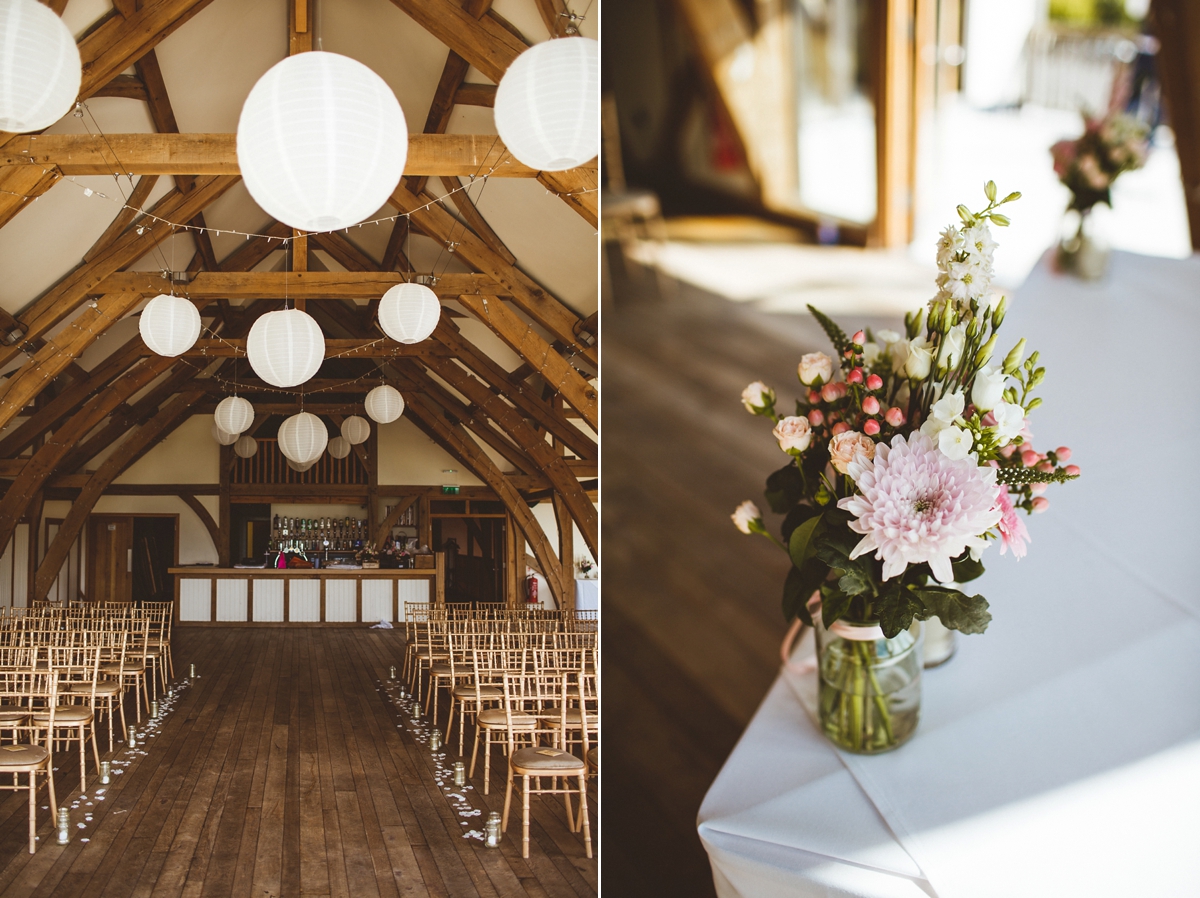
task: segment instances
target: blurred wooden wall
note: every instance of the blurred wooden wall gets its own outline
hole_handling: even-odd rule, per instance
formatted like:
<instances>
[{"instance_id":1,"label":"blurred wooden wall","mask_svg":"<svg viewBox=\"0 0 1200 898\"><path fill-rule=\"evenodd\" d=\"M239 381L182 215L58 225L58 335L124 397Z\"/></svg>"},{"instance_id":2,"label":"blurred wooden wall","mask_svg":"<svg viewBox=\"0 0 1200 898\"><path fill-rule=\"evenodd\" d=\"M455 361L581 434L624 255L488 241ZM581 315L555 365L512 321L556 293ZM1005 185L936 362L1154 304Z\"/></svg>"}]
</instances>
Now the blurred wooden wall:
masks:
<instances>
[{"instance_id":1,"label":"blurred wooden wall","mask_svg":"<svg viewBox=\"0 0 1200 898\"><path fill-rule=\"evenodd\" d=\"M1188 213L1193 248L1200 251L1200 3L1195 0L1152 0L1151 9L1152 29L1162 45L1158 56L1160 80L1175 136Z\"/></svg>"}]
</instances>

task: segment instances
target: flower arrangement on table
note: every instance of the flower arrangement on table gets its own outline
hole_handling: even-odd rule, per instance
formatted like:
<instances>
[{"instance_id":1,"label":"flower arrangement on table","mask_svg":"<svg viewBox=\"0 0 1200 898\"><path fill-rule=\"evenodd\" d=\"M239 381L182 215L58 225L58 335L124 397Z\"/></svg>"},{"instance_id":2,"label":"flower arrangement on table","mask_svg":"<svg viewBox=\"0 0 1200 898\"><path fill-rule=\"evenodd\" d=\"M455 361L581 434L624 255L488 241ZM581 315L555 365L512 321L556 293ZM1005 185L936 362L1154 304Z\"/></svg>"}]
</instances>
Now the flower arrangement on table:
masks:
<instances>
[{"instance_id":1,"label":"flower arrangement on table","mask_svg":"<svg viewBox=\"0 0 1200 898\"><path fill-rule=\"evenodd\" d=\"M1097 277L1103 271L1105 255L1088 234L1090 212L1098 204L1112 205L1111 186L1122 173L1142 168L1148 156L1148 127L1138 119L1114 110L1101 119L1084 114L1084 133L1077 138L1058 141L1050 148L1055 172L1072 194L1068 211L1078 211L1080 219L1075 233L1066 236L1060 245L1057 257L1060 267L1074 271L1086 277Z\"/></svg>"},{"instance_id":2,"label":"flower arrangement on table","mask_svg":"<svg viewBox=\"0 0 1200 898\"><path fill-rule=\"evenodd\" d=\"M976 214L959 205L962 227L946 227L938 241L938 292L927 308L905 316L906 333L859 331L848 337L831 319L809 306L835 347L835 358L819 352L802 356L797 374L806 391L791 414L778 412L776 392L758 381L741 394L745 409L774 423L773 435L790 462L767 478L765 497L774 512L785 515L779 540L768 530L754 502L744 502L731 517L740 531L765 535L790 554L792 563L782 591L784 616L812 626L819 610L820 717L824 730L836 743L856 752L884 751L903 742L917 726L920 666L913 621L937 617L946 627L965 633L983 633L991 618L986 599L957 588L983 574L982 553L994 542L1017 558L1025 556L1029 535L1018 513L1045 511L1047 487L1079 476L1067 446L1043 452L1034 448L1027 416L1042 403L1033 393L1046 376L1036 351L1027 357L1024 337L997 361L996 350L1008 299L989 293L995 246L989 224L1008 225L999 207L1020 198L1015 192L998 201L995 182L987 182L988 206Z\"/></svg>"},{"instance_id":3,"label":"flower arrangement on table","mask_svg":"<svg viewBox=\"0 0 1200 898\"><path fill-rule=\"evenodd\" d=\"M376 548L374 542L366 542L364 546L355 553L355 558L361 565L363 569L375 569L380 567L379 553Z\"/></svg>"}]
</instances>

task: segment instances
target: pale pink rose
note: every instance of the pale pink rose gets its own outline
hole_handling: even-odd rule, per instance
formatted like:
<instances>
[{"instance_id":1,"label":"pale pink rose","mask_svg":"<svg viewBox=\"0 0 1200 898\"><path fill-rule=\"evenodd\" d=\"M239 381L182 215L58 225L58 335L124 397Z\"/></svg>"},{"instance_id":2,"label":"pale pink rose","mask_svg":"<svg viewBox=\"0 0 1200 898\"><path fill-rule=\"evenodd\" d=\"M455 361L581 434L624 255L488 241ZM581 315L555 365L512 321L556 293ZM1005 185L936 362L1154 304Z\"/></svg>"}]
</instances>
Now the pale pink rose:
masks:
<instances>
[{"instance_id":1,"label":"pale pink rose","mask_svg":"<svg viewBox=\"0 0 1200 898\"><path fill-rule=\"evenodd\" d=\"M834 436L829 445L832 464L839 473L846 474L849 466L857 454L862 454L869 460L874 459L876 444L869 437L856 431L847 430Z\"/></svg>"},{"instance_id":2,"label":"pale pink rose","mask_svg":"<svg viewBox=\"0 0 1200 898\"><path fill-rule=\"evenodd\" d=\"M817 382L827 383L831 380L833 368L831 358L820 351L803 355L798 366L798 376L801 382L807 385L812 385Z\"/></svg>"},{"instance_id":3,"label":"pale pink rose","mask_svg":"<svg viewBox=\"0 0 1200 898\"><path fill-rule=\"evenodd\" d=\"M807 418L795 416L787 416L778 422L772 432L782 451L798 454L807 449L811 442L812 434L810 424Z\"/></svg>"}]
</instances>

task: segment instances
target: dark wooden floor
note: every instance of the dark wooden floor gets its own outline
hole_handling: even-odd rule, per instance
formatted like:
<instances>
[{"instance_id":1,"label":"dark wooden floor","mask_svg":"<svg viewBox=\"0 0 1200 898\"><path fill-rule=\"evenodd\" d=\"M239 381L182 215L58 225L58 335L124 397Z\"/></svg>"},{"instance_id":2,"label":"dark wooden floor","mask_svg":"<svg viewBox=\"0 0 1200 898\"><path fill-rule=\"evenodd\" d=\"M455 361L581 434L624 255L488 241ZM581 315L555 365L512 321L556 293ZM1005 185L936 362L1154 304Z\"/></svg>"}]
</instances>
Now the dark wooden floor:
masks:
<instances>
[{"instance_id":1,"label":"dark wooden floor","mask_svg":"<svg viewBox=\"0 0 1200 898\"><path fill-rule=\"evenodd\" d=\"M480 775L458 801L434 779L438 763L424 743L424 727L414 725L386 693L388 667L402 657L400 630L188 628L175 633L176 670L181 676L194 661L201 676L180 697L140 756L119 745L115 759L132 761L99 799L96 782L72 814L73 840L65 848L55 844L44 790L39 796L40 842L35 856L27 853L27 804L23 795L6 794L0 805L0 896L238 896L528 896L572 898L597 894L597 861L585 859L582 839L567 829L562 801L535 798L531 859L521 859L519 807L500 850L488 850L477 837L489 810L502 810L503 773L495 774L491 796L482 796ZM70 760L57 755L59 795L78 801L78 775Z\"/></svg>"},{"instance_id":2,"label":"dark wooden floor","mask_svg":"<svg viewBox=\"0 0 1200 898\"><path fill-rule=\"evenodd\" d=\"M788 559L765 539L738 534L728 517L741 500L754 499L776 525L761 495L766 475L787 461L770 436L770 422L748 416L738 400L744 385L761 378L777 390L784 408L798 392L796 365L803 352L831 349L811 316L767 315L680 284L669 303L643 295L652 282L622 279L618 268L613 290L615 304L604 311L603 603L605 768L602 793L605 845L602 874L606 893L627 898L713 895L709 864L694 829L701 800L777 672L779 643L786 628L779 609ZM842 315L848 324L896 327L896 323Z\"/></svg>"}]
</instances>

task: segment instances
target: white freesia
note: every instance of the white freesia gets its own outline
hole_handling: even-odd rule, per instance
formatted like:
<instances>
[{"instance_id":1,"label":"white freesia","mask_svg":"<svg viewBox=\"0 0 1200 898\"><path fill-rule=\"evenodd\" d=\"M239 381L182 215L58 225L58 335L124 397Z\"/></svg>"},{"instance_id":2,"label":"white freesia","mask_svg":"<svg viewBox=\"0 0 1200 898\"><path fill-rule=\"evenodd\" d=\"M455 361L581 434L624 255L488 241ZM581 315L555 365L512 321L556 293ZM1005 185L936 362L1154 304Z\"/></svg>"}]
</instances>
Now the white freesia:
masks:
<instances>
[{"instance_id":1,"label":"white freesia","mask_svg":"<svg viewBox=\"0 0 1200 898\"><path fill-rule=\"evenodd\" d=\"M737 507L731 518L738 530L745 534L752 534L751 523L761 522L761 512L753 501L746 500Z\"/></svg>"},{"instance_id":2,"label":"white freesia","mask_svg":"<svg viewBox=\"0 0 1200 898\"><path fill-rule=\"evenodd\" d=\"M798 375L801 382L810 386L814 385L819 377L821 383L828 383L832 378L832 359L821 351L802 355L798 367Z\"/></svg>"},{"instance_id":3,"label":"white freesia","mask_svg":"<svg viewBox=\"0 0 1200 898\"><path fill-rule=\"evenodd\" d=\"M897 342L901 339L901 335L898 333L889 329L883 329L876 332L875 336L879 342L887 346Z\"/></svg>"},{"instance_id":4,"label":"white freesia","mask_svg":"<svg viewBox=\"0 0 1200 898\"><path fill-rule=\"evenodd\" d=\"M965 408L965 398L962 391L958 390L944 396L932 405L930 412L931 417L948 424L952 423L961 416Z\"/></svg>"},{"instance_id":5,"label":"white freesia","mask_svg":"<svg viewBox=\"0 0 1200 898\"><path fill-rule=\"evenodd\" d=\"M942 338L939 349L937 362L939 366L951 369L955 368L961 359L966 343L966 324L959 324L951 328Z\"/></svg>"},{"instance_id":6,"label":"white freesia","mask_svg":"<svg viewBox=\"0 0 1200 898\"><path fill-rule=\"evenodd\" d=\"M1020 405L1006 402L1000 402L990 411L996 422L994 428L999 446L1005 446L1020 433L1024 426L1025 411Z\"/></svg>"},{"instance_id":7,"label":"white freesia","mask_svg":"<svg viewBox=\"0 0 1200 898\"><path fill-rule=\"evenodd\" d=\"M952 426L950 422L943 421L935 417L928 417L919 429L919 432L930 438L930 440L936 443L941 432L947 428Z\"/></svg>"},{"instance_id":8,"label":"white freesia","mask_svg":"<svg viewBox=\"0 0 1200 898\"><path fill-rule=\"evenodd\" d=\"M968 429L949 426L939 432L937 440L939 450L950 459L956 461L966 458L970 451L973 444L973 435Z\"/></svg>"},{"instance_id":9,"label":"white freesia","mask_svg":"<svg viewBox=\"0 0 1200 898\"><path fill-rule=\"evenodd\" d=\"M919 336L908 342L907 358L905 364L905 372L910 379L921 380L929 375L933 360L933 345Z\"/></svg>"},{"instance_id":10,"label":"white freesia","mask_svg":"<svg viewBox=\"0 0 1200 898\"><path fill-rule=\"evenodd\" d=\"M1002 401L1006 378L1003 371L989 366L985 366L976 372L971 394L972 401L976 408L982 412L991 411L998 403Z\"/></svg>"},{"instance_id":11,"label":"white freesia","mask_svg":"<svg viewBox=\"0 0 1200 898\"><path fill-rule=\"evenodd\" d=\"M963 247L968 256L988 264L992 263L993 253L997 245L991 234L988 223L981 221L962 232Z\"/></svg>"},{"instance_id":12,"label":"white freesia","mask_svg":"<svg viewBox=\"0 0 1200 898\"><path fill-rule=\"evenodd\" d=\"M881 354L880 346L876 343L872 342L867 342L863 348L863 360L865 365L869 368L873 367L878 360Z\"/></svg>"},{"instance_id":13,"label":"white freesia","mask_svg":"<svg viewBox=\"0 0 1200 898\"><path fill-rule=\"evenodd\" d=\"M956 301L967 302L973 299L977 300L986 294L991 281L992 273L990 267L984 263L971 259L964 262L949 262L944 288Z\"/></svg>"},{"instance_id":14,"label":"white freesia","mask_svg":"<svg viewBox=\"0 0 1200 898\"><path fill-rule=\"evenodd\" d=\"M954 226L948 226L941 232L937 245L937 264L943 268L947 267L957 254L963 250L964 246L962 235Z\"/></svg>"},{"instance_id":15,"label":"white freesia","mask_svg":"<svg viewBox=\"0 0 1200 898\"><path fill-rule=\"evenodd\" d=\"M742 391L741 398L744 407L753 414L757 414L774 404L775 398L774 391L761 381L757 381L750 384Z\"/></svg>"}]
</instances>

